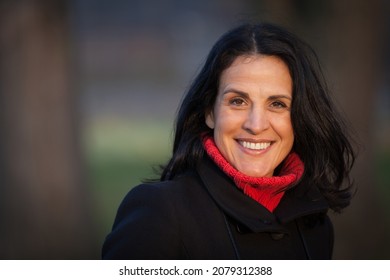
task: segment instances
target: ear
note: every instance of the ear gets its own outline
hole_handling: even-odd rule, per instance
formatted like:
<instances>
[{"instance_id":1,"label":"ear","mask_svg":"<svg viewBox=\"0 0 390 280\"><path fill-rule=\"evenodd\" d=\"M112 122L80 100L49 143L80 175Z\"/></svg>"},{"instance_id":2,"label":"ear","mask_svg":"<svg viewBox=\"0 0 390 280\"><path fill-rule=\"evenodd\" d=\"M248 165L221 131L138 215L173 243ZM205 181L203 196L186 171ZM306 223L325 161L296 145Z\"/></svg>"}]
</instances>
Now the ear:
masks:
<instances>
[{"instance_id":1,"label":"ear","mask_svg":"<svg viewBox=\"0 0 390 280\"><path fill-rule=\"evenodd\" d=\"M210 112L206 113L205 120L206 124L210 129L214 129L215 125L213 113L211 110Z\"/></svg>"}]
</instances>

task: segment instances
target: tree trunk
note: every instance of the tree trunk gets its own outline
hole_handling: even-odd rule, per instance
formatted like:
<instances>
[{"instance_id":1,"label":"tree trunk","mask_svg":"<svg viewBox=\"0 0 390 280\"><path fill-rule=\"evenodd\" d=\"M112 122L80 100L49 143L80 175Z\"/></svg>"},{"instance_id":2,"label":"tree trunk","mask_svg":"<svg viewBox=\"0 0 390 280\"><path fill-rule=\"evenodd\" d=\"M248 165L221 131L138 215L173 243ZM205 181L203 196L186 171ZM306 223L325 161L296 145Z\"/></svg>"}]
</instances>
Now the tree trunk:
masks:
<instances>
[{"instance_id":1,"label":"tree trunk","mask_svg":"<svg viewBox=\"0 0 390 280\"><path fill-rule=\"evenodd\" d=\"M83 180L83 167L80 150L78 132L78 124L77 95L72 87L69 40L68 35L66 0L60 1L2 1L0 8L0 131L0 160L1 174L0 199L1 205L0 258L7 259L75 259L99 257L93 248L95 243L90 216L86 185Z\"/></svg>"}]
</instances>

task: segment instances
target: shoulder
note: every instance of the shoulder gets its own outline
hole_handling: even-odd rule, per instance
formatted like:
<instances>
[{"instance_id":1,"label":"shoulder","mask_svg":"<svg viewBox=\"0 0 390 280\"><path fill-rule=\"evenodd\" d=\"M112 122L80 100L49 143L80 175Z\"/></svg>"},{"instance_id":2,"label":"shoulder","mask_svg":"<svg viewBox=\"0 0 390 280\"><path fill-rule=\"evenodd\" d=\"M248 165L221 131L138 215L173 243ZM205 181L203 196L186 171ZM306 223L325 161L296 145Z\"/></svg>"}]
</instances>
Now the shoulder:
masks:
<instances>
[{"instance_id":1,"label":"shoulder","mask_svg":"<svg viewBox=\"0 0 390 280\"><path fill-rule=\"evenodd\" d=\"M144 183L136 186L131 189L124 198L119 208L119 211L129 206L138 206L142 208L148 207L152 207L154 208L163 206L167 207L174 202L180 202L183 197L203 196L206 192L202 186L203 184L196 172L188 172L179 176L178 176L171 180L154 182Z\"/></svg>"},{"instance_id":2,"label":"shoulder","mask_svg":"<svg viewBox=\"0 0 390 280\"><path fill-rule=\"evenodd\" d=\"M111 233L107 237L103 246L103 258L111 259L136 258L152 259L171 258L185 258L185 250L183 250L180 221L186 218L188 212L191 207L187 202L189 197L203 197L201 188L197 184L196 176L186 175L177 178L171 181L158 182L142 184L135 187L126 195L119 207L117 213Z\"/></svg>"},{"instance_id":3,"label":"shoulder","mask_svg":"<svg viewBox=\"0 0 390 280\"><path fill-rule=\"evenodd\" d=\"M174 249L179 247L177 241L179 239L175 230L176 226L175 212L166 190L168 189L162 186L167 184L152 183L154 184L142 184L135 187L129 192L122 201L117 211L112 230L105 240L102 250L102 258L107 259L159 259L166 255L170 255ZM164 245L170 244L171 248Z\"/></svg>"},{"instance_id":4,"label":"shoulder","mask_svg":"<svg viewBox=\"0 0 390 280\"><path fill-rule=\"evenodd\" d=\"M187 173L172 180L155 182L141 184L136 186L130 190L123 200L122 205L130 202L133 203L139 203L144 204L148 201L152 202L163 201L167 201L183 196L193 193L199 192L199 187L200 181L195 173Z\"/></svg>"},{"instance_id":5,"label":"shoulder","mask_svg":"<svg viewBox=\"0 0 390 280\"><path fill-rule=\"evenodd\" d=\"M118 209L117 215L114 223L114 227L123 220L124 216L128 216L130 213L133 217L135 214L144 216L145 219L154 217L158 213L160 217L163 215L168 215L174 211L174 201L184 195L184 189L186 185L181 182L183 180L171 180L173 181L168 181L148 183L141 184L134 187L129 191L122 201Z\"/></svg>"}]
</instances>

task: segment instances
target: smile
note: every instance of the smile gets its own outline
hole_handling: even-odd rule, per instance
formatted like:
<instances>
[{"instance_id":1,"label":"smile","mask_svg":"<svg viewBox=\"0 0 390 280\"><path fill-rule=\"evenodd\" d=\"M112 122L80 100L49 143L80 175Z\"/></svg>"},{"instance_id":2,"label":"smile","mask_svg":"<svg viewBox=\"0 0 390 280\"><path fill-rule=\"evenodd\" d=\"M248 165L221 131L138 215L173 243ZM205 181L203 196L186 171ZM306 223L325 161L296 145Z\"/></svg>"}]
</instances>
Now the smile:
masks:
<instances>
[{"instance_id":1,"label":"smile","mask_svg":"<svg viewBox=\"0 0 390 280\"><path fill-rule=\"evenodd\" d=\"M257 143L245 141L239 141L239 144L245 148L253 150L264 150L268 148L271 144L271 142L265 142Z\"/></svg>"}]
</instances>

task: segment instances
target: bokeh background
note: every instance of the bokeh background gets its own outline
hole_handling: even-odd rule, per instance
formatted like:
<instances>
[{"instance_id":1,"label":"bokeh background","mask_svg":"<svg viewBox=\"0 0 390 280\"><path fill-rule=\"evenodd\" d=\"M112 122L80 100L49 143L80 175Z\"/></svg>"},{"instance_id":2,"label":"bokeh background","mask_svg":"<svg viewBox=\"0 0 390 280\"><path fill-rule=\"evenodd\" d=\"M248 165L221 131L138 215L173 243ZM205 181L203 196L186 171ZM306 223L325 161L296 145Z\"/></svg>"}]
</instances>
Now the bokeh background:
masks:
<instances>
[{"instance_id":1,"label":"bokeh background","mask_svg":"<svg viewBox=\"0 0 390 280\"><path fill-rule=\"evenodd\" d=\"M318 54L336 102L349 121L358 140L359 154L353 174L357 190L353 203L340 215L332 214L336 232L334 259L390 259L390 0L293 0L289 1L273 0L65 0L0 0L0 259L99 259L102 242L110 230L118 205L126 193L143 179L157 176L152 169L167 160L170 152L174 116L183 94L199 69L212 45L224 31L244 21L270 21L284 26L311 44Z\"/></svg>"}]
</instances>

